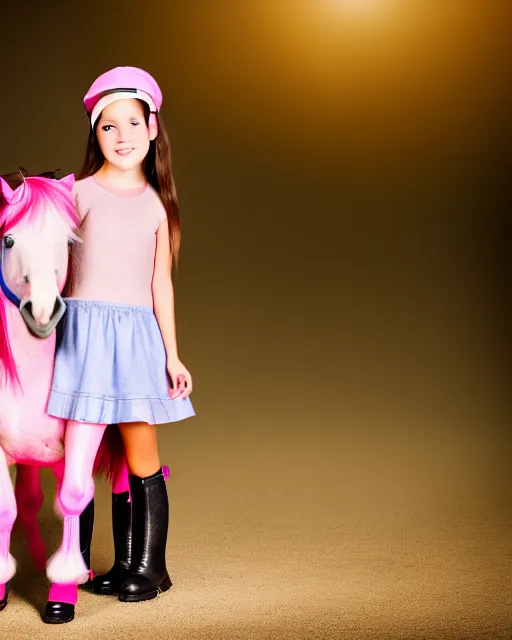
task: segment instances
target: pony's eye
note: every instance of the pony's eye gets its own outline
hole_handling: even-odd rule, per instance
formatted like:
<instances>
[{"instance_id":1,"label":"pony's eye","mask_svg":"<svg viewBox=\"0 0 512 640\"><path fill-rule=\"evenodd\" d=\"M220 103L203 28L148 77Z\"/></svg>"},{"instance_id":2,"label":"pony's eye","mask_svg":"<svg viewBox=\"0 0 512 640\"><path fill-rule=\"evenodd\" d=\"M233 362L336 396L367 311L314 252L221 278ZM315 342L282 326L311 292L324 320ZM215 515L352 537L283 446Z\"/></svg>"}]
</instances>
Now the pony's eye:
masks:
<instances>
[{"instance_id":1,"label":"pony's eye","mask_svg":"<svg viewBox=\"0 0 512 640\"><path fill-rule=\"evenodd\" d=\"M73 246L74 242L72 238L69 238L68 241L68 246L71 247Z\"/></svg>"},{"instance_id":2,"label":"pony's eye","mask_svg":"<svg viewBox=\"0 0 512 640\"><path fill-rule=\"evenodd\" d=\"M14 243L14 239L10 236L5 236L3 240L4 246L7 249L9 249L13 247Z\"/></svg>"}]
</instances>

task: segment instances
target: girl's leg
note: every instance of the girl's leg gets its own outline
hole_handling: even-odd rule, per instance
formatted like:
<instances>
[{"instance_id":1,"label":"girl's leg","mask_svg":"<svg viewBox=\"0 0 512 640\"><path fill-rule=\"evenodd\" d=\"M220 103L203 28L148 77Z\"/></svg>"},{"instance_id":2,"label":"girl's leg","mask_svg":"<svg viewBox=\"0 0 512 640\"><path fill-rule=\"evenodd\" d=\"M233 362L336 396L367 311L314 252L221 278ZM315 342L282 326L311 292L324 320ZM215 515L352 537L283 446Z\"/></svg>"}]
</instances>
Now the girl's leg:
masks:
<instances>
[{"instance_id":1,"label":"girl's leg","mask_svg":"<svg viewBox=\"0 0 512 640\"><path fill-rule=\"evenodd\" d=\"M94 483L92 473L95 459L106 425L100 425L68 421L66 426L65 439L65 460L64 477L58 498L60 509L64 519L64 527L62 544L50 560L47 567L47 574L50 581L54 583L85 583L89 577L89 570L82 557L80 547L80 526L79 517L92 500L94 493Z\"/></svg>"},{"instance_id":2,"label":"girl's leg","mask_svg":"<svg viewBox=\"0 0 512 640\"><path fill-rule=\"evenodd\" d=\"M46 564L46 552L44 543L42 539L37 518L38 513L43 503L44 498L40 483L40 468L35 466L30 465L18 464L16 472L15 494L18 514L18 520L27 539L30 556L35 566L37 571L44 571Z\"/></svg>"},{"instance_id":3,"label":"girl's leg","mask_svg":"<svg viewBox=\"0 0 512 640\"><path fill-rule=\"evenodd\" d=\"M121 583L129 574L132 558L131 504L130 500L128 467L127 469L126 458L124 464L120 471L112 480L112 522L115 558L113 567L105 574L95 576L93 581L94 591L101 595L110 595L117 594Z\"/></svg>"},{"instance_id":4,"label":"girl's leg","mask_svg":"<svg viewBox=\"0 0 512 640\"><path fill-rule=\"evenodd\" d=\"M139 477L147 477L157 472L160 468L160 462L158 449L157 432L156 426L145 423L129 423L118 425L123 439L127 464L130 473Z\"/></svg>"},{"instance_id":5,"label":"girl's leg","mask_svg":"<svg viewBox=\"0 0 512 640\"><path fill-rule=\"evenodd\" d=\"M165 475L159 461L156 431L156 426L143 423L118 425L123 438L128 467L130 471L129 477L132 508L132 531L133 539L131 573L120 586L118 596L121 601L134 602L151 599L170 588L172 584L167 571L165 558L169 513L169 509Z\"/></svg>"}]
</instances>

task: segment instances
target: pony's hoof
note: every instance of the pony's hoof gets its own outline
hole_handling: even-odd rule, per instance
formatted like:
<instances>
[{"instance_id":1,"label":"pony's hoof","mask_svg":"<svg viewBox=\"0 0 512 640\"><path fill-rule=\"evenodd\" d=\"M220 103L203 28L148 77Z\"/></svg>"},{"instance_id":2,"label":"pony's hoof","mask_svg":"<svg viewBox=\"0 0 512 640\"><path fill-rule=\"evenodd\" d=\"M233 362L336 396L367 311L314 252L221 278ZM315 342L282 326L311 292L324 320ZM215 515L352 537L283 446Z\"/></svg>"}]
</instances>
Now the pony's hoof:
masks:
<instances>
[{"instance_id":1,"label":"pony's hoof","mask_svg":"<svg viewBox=\"0 0 512 640\"><path fill-rule=\"evenodd\" d=\"M0 584L0 611L1 611L7 606L8 592L7 594L6 584Z\"/></svg>"},{"instance_id":2,"label":"pony's hoof","mask_svg":"<svg viewBox=\"0 0 512 640\"><path fill-rule=\"evenodd\" d=\"M44 613L42 617L44 623L51 624L62 624L70 622L74 619L75 608L73 604L49 601L46 605Z\"/></svg>"}]
</instances>

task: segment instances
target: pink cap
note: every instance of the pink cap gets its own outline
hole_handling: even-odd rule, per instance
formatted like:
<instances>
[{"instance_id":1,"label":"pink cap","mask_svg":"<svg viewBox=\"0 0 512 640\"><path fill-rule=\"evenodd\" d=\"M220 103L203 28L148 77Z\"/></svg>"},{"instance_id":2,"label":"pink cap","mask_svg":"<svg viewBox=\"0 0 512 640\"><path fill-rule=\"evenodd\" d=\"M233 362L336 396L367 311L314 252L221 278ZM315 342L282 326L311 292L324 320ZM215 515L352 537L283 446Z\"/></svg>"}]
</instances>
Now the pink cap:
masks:
<instances>
[{"instance_id":1,"label":"pink cap","mask_svg":"<svg viewBox=\"0 0 512 640\"><path fill-rule=\"evenodd\" d=\"M100 75L92 84L83 100L87 112L93 126L101 111L109 104L120 99L137 98L146 102L150 107L152 113L158 113L162 104L162 93L156 81L150 74L143 70L135 67L124 66L114 68Z\"/></svg>"}]
</instances>

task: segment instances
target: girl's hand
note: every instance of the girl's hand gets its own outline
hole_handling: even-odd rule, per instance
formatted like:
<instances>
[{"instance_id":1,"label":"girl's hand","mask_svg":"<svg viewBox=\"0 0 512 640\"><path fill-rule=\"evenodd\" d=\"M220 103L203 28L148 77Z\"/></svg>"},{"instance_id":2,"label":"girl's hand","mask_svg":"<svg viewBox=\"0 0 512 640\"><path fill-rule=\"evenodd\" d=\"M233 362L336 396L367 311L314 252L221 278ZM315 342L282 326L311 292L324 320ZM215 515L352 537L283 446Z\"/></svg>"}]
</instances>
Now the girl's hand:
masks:
<instances>
[{"instance_id":1,"label":"girl's hand","mask_svg":"<svg viewBox=\"0 0 512 640\"><path fill-rule=\"evenodd\" d=\"M169 395L172 400L179 398L184 399L189 396L192 391L192 378L189 372L179 359L176 358L167 360L167 371L172 382L173 388L169 390Z\"/></svg>"}]
</instances>

